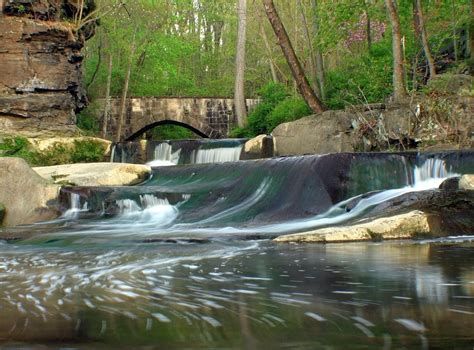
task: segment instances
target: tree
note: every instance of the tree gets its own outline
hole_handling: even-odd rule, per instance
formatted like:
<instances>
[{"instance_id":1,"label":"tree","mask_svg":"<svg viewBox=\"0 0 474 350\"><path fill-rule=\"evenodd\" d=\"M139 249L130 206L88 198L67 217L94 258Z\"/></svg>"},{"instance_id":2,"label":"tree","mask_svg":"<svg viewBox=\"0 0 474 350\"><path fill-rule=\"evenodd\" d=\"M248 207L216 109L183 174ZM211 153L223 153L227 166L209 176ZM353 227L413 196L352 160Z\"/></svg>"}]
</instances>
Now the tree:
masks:
<instances>
[{"instance_id":1,"label":"tree","mask_svg":"<svg viewBox=\"0 0 474 350\"><path fill-rule=\"evenodd\" d=\"M471 13L470 17L469 26L469 37L470 55L471 61L473 61L474 62L474 0L472 0L471 3L471 8L470 13ZM474 64L474 63L470 62L472 63L470 64Z\"/></svg>"},{"instance_id":2,"label":"tree","mask_svg":"<svg viewBox=\"0 0 474 350\"><path fill-rule=\"evenodd\" d=\"M279 44L286 59L295 81L299 92L310 108L315 113L319 113L324 112L325 108L321 101L320 101L311 87L307 79L300 63L296 55L290 40L272 0L263 0L263 2L267 16L278 40Z\"/></svg>"},{"instance_id":3,"label":"tree","mask_svg":"<svg viewBox=\"0 0 474 350\"><path fill-rule=\"evenodd\" d=\"M105 99L105 103L104 108L102 124L102 137L105 138L107 137L107 128L109 121L110 107L111 101L110 96L112 76L113 62L113 56L111 52L108 52L108 60L107 81Z\"/></svg>"},{"instance_id":4,"label":"tree","mask_svg":"<svg viewBox=\"0 0 474 350\"><path fill-rule=\"evenodd\" d=\"M132 66L137 44L136 41L136 33L137 29L135 28L131 44L130 50L130 54L128 60L128 65L121 97L120 104L120 108L117 123L117 127L116 131L115 140L117 142L121 141L122 131L124 120L128 90Z\"/></svg>"},{"instance_id":5,"label":"tree","mask_svg":"<svg viewBox=\"0 0 474 350\"><path fill-rule=\"evenodd\" d=\"M401 28L398 13L396 6L395 0L385 0L385 3L392 28L392 41L393 63L393 89L394 99L397 101L403 99L407 94L405 82L404 69L404 65L402 43Z\"/></svg>"},{"instance_id":6,"label":"tree","mask_svg":"<svg viewBox=\"0 0 474 350\"><path fill-rule=\"evenodd\" d=\"M414 0L413 7L414 12L414 16L415 32L417 36L417 40L420 41L428 64L430 75L430 79L436 75L436 70L435 61L431 52L427 36L423 13L422 8L421 0Z\"/></svg>"},{"instance_id":7,"label":"tree","mask_svg":"<svg viewBox=\"0 0 474 350\"><path fill-rule=\"evenodd\" d=\"M325 82L324 63L323 56L317 44L313 44L313 48L316 61L315 63L316 67L317 80L318 80L321 99L325 99L326 95L325 90ZM313 31L314 31L313 36L319 40L319 24L318 9L318 5L317 0L311 0L312 11L313 11L312 15Z\"/></svg>"},{"instance_id":8,"label":"tree","mask_svg":"<svg viewBox=\"0 0 474 350\"><path fill-rule=\"evenodd\" d=\"M246 105L244 87L245 61L246 24L246 6L247 8L246 0L238 0L238 4L237 8L238 18L237 41L236 48L236 62L235 79L234 98L235 110L237 118L237 122L240 127L243 127L246 123L246 119L247 115L246 110Z\"/></svg>"}]
</instances>

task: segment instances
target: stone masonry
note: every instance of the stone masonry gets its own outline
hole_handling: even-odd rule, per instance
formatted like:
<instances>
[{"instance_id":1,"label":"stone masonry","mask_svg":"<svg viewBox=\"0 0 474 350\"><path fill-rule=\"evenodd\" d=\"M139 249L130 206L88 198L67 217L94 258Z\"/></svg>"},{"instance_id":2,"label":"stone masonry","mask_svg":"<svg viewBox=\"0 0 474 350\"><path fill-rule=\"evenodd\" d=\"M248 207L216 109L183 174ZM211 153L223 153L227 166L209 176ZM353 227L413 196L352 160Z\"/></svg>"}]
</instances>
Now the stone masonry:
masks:
<instances>
[{"instance_id":1,"label":"stone masonry","mask_svg":"<svg viewBox=\"0 0 474 350\"><path fill-rule=\"evenodd\" d=\"M228 136L229 132L237 123L234 111L233 99L227 98L203 98L159 97L144 97L140 98L131 98L127 100L126 114L124 120L124 125L121 138L123 140L130 140L136 138L148 130L156 126L166 124L174 124L183 126L204 137L217 138L222 138ZM109 118L108 128L115 136L120 105L120 99L116 98L111 100L111 114ZM246 99L248 112L259 102L255 99Z\"/></svg>"}]
</instances>

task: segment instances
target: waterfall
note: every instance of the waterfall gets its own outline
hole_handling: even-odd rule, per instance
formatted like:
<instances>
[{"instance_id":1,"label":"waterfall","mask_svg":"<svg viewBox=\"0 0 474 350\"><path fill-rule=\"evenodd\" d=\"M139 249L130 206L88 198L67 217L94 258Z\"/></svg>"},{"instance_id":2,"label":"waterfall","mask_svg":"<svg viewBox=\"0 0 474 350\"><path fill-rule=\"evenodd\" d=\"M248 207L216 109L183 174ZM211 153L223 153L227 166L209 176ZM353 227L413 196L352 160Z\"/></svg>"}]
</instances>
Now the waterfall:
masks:
<instances>
[{"instance_id":1,"label":"waterfall","mask_svg":"<svg viewBox=\"0 0 474 350\"><path fill-rule=\"evenodd\" d=\"M76 193L70 193L70 208L64 212L63 217L64 218L69 219L73 219L77 218L80 212L88 211L88 203L86 200L82 206L81 205L80 195Z\"/></svg>"},{"instance_id":2,"label":"waterfall","mask_svg":"<svg viewBox=\"0 0 474 350\"><path fill-rule=\"evenodd\" d=\"M446 178L449 174L444 160L436 158L430 158L425 160L421 166L416 166L414 170L414 182L415 184L420 182L429 180L434 179Z\"/></svg>"},{"instance_id":3,"label":"waterfall","mask_svg":"<svg viewBox=\"0 0 474 350\"><path fill-rule=\"evenodd\" d=\"M153 152L153 160L146 164L153 166L164 166L182 164L193 164L216 163L229 162L238 161L244 144L245 140L185 140L181 141L170 141L162 142L156 145Z\"/></svg>"},{"instance_id":4,"label":"waterfall","mask_svg":"<svg viewBox=\"0 0 474 350\"><path fill-rule=\"evenodd\" d=\"M158 144L155 148L154 153L154 157L153 161L147 163L148 165L153 166L162 166L177 165L180 159L181 149L179 149L174 152L173 151L172 145L166 142Z\"/></svg>"},{"instance_id":5,"label":"waterfall","mask_svg":"<svg viewBox=\"0 0 474 350\"><path fill-rule=\"evenodd\" d=\"M240 158L240 156L243 145L239 145L235 147L223 147L217 148L203 149L199 148L197 151L193 151L191 156L192 164L215 163L221 162L238 161Z\"/></svg>"},{"instance_id":6,"label":"waterfall","mask_svg":"<svg viewBox=\"0 0 474 350\"><path fill-rule=\"evenodd\" d=\"M116 146L115 143L112 147L111 151L110 162L115 162L115 158L114 160L115 156Z\"/></svg>"}]
</instances>

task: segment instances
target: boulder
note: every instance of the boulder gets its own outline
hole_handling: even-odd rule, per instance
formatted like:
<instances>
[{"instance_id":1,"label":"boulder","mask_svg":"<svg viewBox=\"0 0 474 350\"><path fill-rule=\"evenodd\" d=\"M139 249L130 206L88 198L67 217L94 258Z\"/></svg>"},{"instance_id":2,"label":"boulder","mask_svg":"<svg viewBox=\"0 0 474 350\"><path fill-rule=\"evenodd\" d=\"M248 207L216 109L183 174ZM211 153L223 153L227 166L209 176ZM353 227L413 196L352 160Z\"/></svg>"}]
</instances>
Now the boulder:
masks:
<instances>
[{"instance_id":1,"label":"boulder","mask_svg":"<svg viewBox=\"0 0 474 350\"><path fill-rule=\"evenodd\" d=\"M446 191L469 190L474 190L474 174L467 174L465 175L459 176L446 179L440 186L439 188Z\"/></svg>"},{"instance_id":2,"label":"boulder","mask_svg":"<svg viewBox=\"0 0 474 350\"><path fill-rule=\"evenodd\" d=\"M268 158L273 156L273 140L272 136L263 134L251 139L246 142L241 153L241 159L244 160L249 159L253 159Z\"/></svg>"},{"instance_id":3,"label":"boulder","mask_svg":"<svg viewBox=\"0 0 474 350\"><path fill-rule=\"evenodd\" d=\"M151 173L151 168L146 165L119 163L79 163L73 164L32 168L42 177L57 184L76 186L120 186L135 185L148 179Z\"/></svg>"},{"instance_id":4,"label":"boulder","mask_svg":"<svg viewBox=\"0 0 474 350\"><path fill-rule=\"evenodd\" d=\"M459 181L459 189L464 190L474 190L474 174L466 174L461 177Z\"/></svg>"},{"instance_id":5,"label":"boulder","mask_svg":"<svg viewBox=\"0 0 474 350\"><path fill-rule=\"evenodd\" d=\"M339 152L351 152L355 150L354 143L353 127L352 124L353 114L345 111L327 111L317 115L308 116L295 121L281 124L274 129L272 133L274 144L274 154L277 156L311 154L319 154Z\"/></svg>"},{"instance_id":6,"label":"boulder","mask_svg":"<svg viewBox=\"0 0 474 350\"><path fill-rule=\"evenodd\" d=\"M57 217L60 213L57 208L57 199L59 191L59 186L49 183L30 168L24 160L19 158L0 158L0 202L4 203L6 207L3 223L4 226L13 226L23 224L30 224L40 221L49 220Z\"/></svg>"},{"instance_id":7,"label":"boulder","mask_svg":"<svg viewBox=\"0 0 474 350\"><path fill-rule=\"evenodd\" d=\"M5 213L5 208L4 204L0 203L0 224L1 226Z\"/></svg>"},{"instance_id":8,"label":"boulder","mask_svg":"<svg viewBox=\"0 0 474 350\"><path fill-rule=\"evenodd\" d=\"M329 243L389 239L405 239L414 238L422 236L430 236L437 235L437 229L430 227L430 216L420 211L412 211L407 213L397 215L390 217L379 218L369 222L347 226L331 227L314 230L306 232L281 236L274 240L278 242L295 242L318 243Z\"/></svg>"}]
</instances>

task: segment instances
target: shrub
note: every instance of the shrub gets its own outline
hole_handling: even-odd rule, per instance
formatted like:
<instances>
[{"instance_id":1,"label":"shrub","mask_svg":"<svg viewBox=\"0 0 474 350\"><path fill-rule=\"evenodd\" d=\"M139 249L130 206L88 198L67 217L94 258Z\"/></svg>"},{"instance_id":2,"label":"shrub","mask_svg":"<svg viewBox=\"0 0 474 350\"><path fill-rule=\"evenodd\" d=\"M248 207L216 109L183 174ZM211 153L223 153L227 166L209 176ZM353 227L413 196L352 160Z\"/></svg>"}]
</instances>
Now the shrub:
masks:
<instances>
[{"instance_id":1,"label":"shrub","mask_svg":"<svg viewBox=\"0 0 474 350\"><path fill-rule=\"evenodd\" d=\"M342 65L328 72L327 73L326 86L327 94L325 102L328 108L333 109L339 109L349 105L354 105L378 102L382 101L392 93L392 61L390 47L386 42L381 42L373 45L372 49L361 56L347 61Z\"/></svg>"},{"instance_id":2,"label":"shrub","mask_svg":"<svg viewBox=\"0 0 474 350\"><path fill-rule=\"evenodd\" d=\"M100 131L100 121L97 116L101 115L101 106L97 101L92 103L85 109L80 112L77 116L77 127L79 128L87 134L92 135L98 135Z\"/></svg>"},{"instance_id":3,"label":"shrub","mask_svg":"<svg viewBox=\"0 0 474 350\"><path fill-rule=\"evenodd\" d=\"M90 162L96 162L103 161L105 150L105 146L101 143L96 141L86 140L74 140L74 146L70 155L70 159L73 163Z\"/></svg>"},{"instance_id":4,"label":"shrub","mask_svg":"<svg viewBox=\"0 0 474 350\"><path fill-rule=\"evenodd\" d=\"M68 146L60 143L56 143L46 149L41 151L34 149L27 139L23 137L8 137L0 141L0 156L23 158L31 166L46 166L62 164L86 162L92 162L103 161L105 150L105 146L101 143L96 141L82 140L75 140L73 146Z\"/></svg>"},{"instance_id":5,"label":"shrub","mask_svg":"<svg viewBox=\"0 0 474 350\"><path fill-rule=\"evenodd\" d=\"M39 155L36 151L32 150L31 145L26 138L22 137L5 137L0 142L0 156L7 157L16 157L23 158L30 165L37 165L41 164L41 160L39 159Z\"/></svg>"},{"instance_id":6,"label":"shrub","mask_svg":"<svg viewBox=\"0 0 474 350\"><path fill-rule=\"evenodd\" d=\"M270 132L276 127L280 124L283 123L296 120L300 118L311 114L311 110L305 102L300 98L287 98L278 104L271 112L268 117L267 127L269 132Z\"/></svg>"},{"instance_id":7,"label":"shrub","mask_svg":"<svg viewBox=\"0 0 474 350\"><path fill-rule=\"evenodd\" d=\"M163 140L184 139L193 139L199 137L191 131L181 126L168 124L169 125L162 125L155 128L151 130L151 135L154 140Z\"/></svg>"},{"instance_id":8,"label":"shrub","mask_svg":"<svg viewBox=\"0 0 474 350\"><path fill-rule=\"evenodd\" d=\"M231 133L231 137L252 137L261 134L268 133L271 129L268 118L275 107L281 102L290 96L285 86L281 84L272 82L264 86L258 91L261 101L248 115L248 125L244 128L236 128Z\"/></svg>"}]
</instances>

